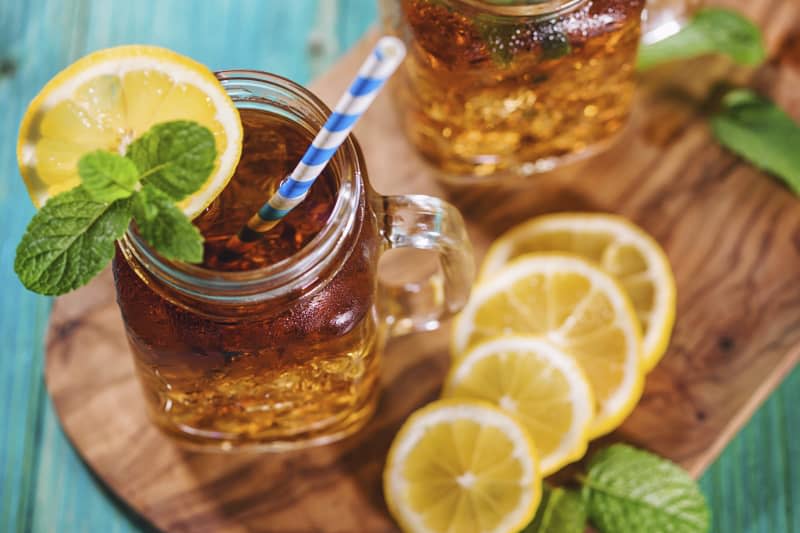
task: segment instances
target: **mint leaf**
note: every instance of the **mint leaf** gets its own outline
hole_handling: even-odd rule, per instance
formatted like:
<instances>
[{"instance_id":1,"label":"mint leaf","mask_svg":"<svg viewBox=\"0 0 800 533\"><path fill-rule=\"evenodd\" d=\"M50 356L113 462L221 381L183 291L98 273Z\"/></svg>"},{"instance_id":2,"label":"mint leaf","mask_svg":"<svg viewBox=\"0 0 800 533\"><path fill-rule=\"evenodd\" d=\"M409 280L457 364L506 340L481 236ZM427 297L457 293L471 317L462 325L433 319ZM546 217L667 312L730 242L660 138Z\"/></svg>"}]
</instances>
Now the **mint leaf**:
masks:
<instances>
[{"instance_id":1,"label":"mint leaf","mask_svg":"<svg viewBox=\"0 0 800 533\"><path fill-rule=\"evenodd\" d=\"M571 52L572 48L570 43L566 34L552 28L545 36L542 41L542 59L549 60L557 59L567 55Z\"/></svg>"},{"instance_id":2,"label":"mint leaf","mask_svg":"<svg viewBox=\"0 0 800 533\"><path fill-rule=\"evenodd\" d=\"M800 126L785 112L767 99L749 90L739 89L729 93L723 98L723 110L711 119L712 131L720 143L749 161L757 167L770 172L783 179L795 194L800 195Z\"/></svg>"},{"instance_id":3,"label":"mint leaf","mask_svg":"<svg viewBox=\"0 0 800 533\"><path fill-rule=\"evenodd\" d=\"M559 488L552 489L545 487L542 501L533 520L521 533L584 533L586 527L587 513L581 495L576 492Z\"/></svg>"},{"instance_id":4,"label":"mint leaf","mask_svg":"<svg viewBox=\"0 0 800 533\"><path fill-rule=\"evenodd\" d=\"M706 502L695 481L680 467L662 458L626 445L617 444L600 451L592 458L583 489L590 519L593 525L606 533L638 533L642 532L703 533L709 531L710 515Z\"/></svg>"},{"instance_id":5,"label":"mint leaf","mask_svg":"<svg viewBox=\"0 0 800 533\"><path fill-rule=\"evenodd\" d=\"M98 202L110 202L131 196L139 180L139 172L132 161L120 155L101 150L83 155L78 162L78 169L84 189Z\"/></svg>"},{"instance_id":6,"label":"mint leaf","mask_svg":"<svg viewBox=\"0 0 800 533\"><path fill-rule=\"evenodd\" d=\"M140 192L133 196L132 201L132 210L134 219L141 224L153 221L159 213L159 206L153 200L153 196L160 192L152 186L145 186ZM166 196L162 192L161 196Z\"/></svg>"},{"instance_id":7,"label":"mint leaf","mask_svg":"<svg viewBox=\"0 0 800 533\"><path fill-rule=\"evenodd\" d=\"M713 53L726 54L737 63L756 66L766 59L766 51L760 29L753 23L735 11L721 8L707 8L699 11L683 29L674 35L652 44L640 47L637 66L641 71L665 62Z\"/></svg>"},{"instance_id":8,"label":"mint leaf","mask_svg":"<svg viewBox=\"0 0 800 533\"><path fill-rule=\"evenodd\" d=\"M190 121L173 121L156 125L129 146L127 156L132 159L142 176L143 184L150 184L164 192L174 201L180 201L190 194L197 191L205 182L212 171L216 155L216 149L213 135L207 128Z\"/></svg>"},{"instance_id":9,"label":"mint leaf","mask_svg":"<svg viewBox=\"0 0 800 533\"><path fill-rule=\"evenodd\" d=\"M86 154L79 160L78 169L83 183L76 188L51 198L31 221L17 249L14 269L25 287L40 294L52 295L62 294L81 286L102 270L113 256L115 240L123 236L134 214L141 236L165 258L199 263L203 257L203 236L174 203L199 189L206 181L213 168L216 152L213 134L206 128L190 121L176 121L156 125L130 146L127 158L105 151L97 151Z\"/></svg>"},{"instance_id":10,"label":"mint leaf","mask_svg":"<svg viewBox=\"0 0 800 533\"><path fill-rule=\"evenodd\" d=\"M81 185L74 189L53 197L38 211L29 224L16 252L14 269L24 286L33 291L47 295L62 294L83 285L103 269L113 256L115 240L124 234L131 216L130 201L125 199L110 203L96 201Z\"/></svg>"},{"instance_id":11,"label":"mint leaf","mask_svg":"<svg viewBox=\"0 0 800 533\"><path fill-rule=\"evenodd\" d=\"M485 43L494 63L500 66L508 66L512 61L517 50L515 42L519 39L517 33L520 29L519 25L503 21L499 21L496 17L478 14L473 20L474 26L481 39ZM541 60L553 60L566 56L571 52L572 48L567 35L562 31L558 29L557 25L551 21L546 21L536 26L536 32L540 35L541 55Z\"/></svg>"},{"instance_id":12,"label":"mint leaf","mask_svg":"<svg viewBox=\"0 0 800 533\"><path fill-rule=\"evenodd\" d=\"M134 196L134 215L139 232L145 240L165 258L193 263L203 262L203 238L200 232L166 194L152 186L148 185Z\"/></svg>"},{"instance_id":13,"label":"mint leaf","mask_svg":"<svg viewBox=\"0 0 800 533\"><path fill-rule=\"evenodd\" d=\"M511 24L499 22L494 16L478 14L473 21L474 27L481 39L485 44L491 56L494 63L500 66L506 66L512 61L514 53L512 46L512 39L514 35L515 26Z\"/></svg>"}]
</instances>

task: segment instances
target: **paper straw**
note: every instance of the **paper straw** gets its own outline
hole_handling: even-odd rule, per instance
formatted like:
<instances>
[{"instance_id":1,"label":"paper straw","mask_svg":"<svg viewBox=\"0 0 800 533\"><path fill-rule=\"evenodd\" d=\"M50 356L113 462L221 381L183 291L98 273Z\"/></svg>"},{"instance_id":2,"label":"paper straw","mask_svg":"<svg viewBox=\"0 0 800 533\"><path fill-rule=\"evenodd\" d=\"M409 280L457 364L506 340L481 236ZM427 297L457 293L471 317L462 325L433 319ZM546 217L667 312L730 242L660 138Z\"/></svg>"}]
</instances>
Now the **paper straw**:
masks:
<instances>
[{"instance_id":1,"label":"paper straw","mask_svg":"<svg viewBox=\"0 0 800 533\"><path fill-rule=\"evenodd\" d=\"M403 42L396 37L385 36L380 39L359 70L349 88L342 96L333 111L292 173L283 180L274 194L250 219L245 227L238 233L238 240L245 242L257 240L261 234L273 228L286 214L303 201L312 185L349 134L359 119L373 101L386 81L401 63L406 52Z\"/></svg>"}]
</instances>

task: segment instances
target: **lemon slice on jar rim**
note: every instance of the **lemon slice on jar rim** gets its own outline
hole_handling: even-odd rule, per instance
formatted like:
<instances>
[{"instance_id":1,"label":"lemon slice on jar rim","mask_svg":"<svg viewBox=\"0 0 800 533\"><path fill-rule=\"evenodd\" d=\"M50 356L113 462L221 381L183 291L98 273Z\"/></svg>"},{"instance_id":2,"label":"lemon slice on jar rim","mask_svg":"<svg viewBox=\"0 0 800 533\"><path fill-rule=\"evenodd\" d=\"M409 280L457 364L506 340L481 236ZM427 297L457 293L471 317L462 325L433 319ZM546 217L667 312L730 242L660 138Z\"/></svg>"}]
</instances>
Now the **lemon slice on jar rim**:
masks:
<instances>
[{"instance_id":1,"label":"lemon slice on jar rim","mask_svg":"<svg viewBox=\"0 0 800 533\"><path fill-rule=\"evenodd\" d=\"M51 197L81 184L76 165L80 157L99 148L124 154L129 144L155 124L176 120L191 120L208 128L215 137L217 156L214 167L205 184L196 192L178 204L190 219L201 213L225 187L235 171L241 152L243 131L237 109L219 81L209 69L194 60L160 47L140 45L131 45L100 50L83 57L52 78L32 101L22 120L18 137L17 154L20 171L34 204L39 208Z\"/></svg>"}]
</instances>

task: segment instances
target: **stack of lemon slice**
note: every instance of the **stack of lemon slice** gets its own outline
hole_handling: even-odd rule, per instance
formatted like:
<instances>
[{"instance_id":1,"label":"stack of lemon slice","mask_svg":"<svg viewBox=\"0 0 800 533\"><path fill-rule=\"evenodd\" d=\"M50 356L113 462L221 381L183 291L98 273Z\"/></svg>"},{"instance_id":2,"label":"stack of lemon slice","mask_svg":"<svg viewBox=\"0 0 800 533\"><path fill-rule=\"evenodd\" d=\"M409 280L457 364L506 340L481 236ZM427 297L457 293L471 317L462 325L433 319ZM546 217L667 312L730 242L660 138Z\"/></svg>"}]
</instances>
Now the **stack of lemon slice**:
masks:
<instances>
[{"instance_id":1,"label":"stack of lemon slice","mask_svg":"<svg viewBox=\"0 0 800 533\"><path fill-rule=\"evenodd\" d=\"M538 217L511 230L493 244L486 256L481 273L481 279L494 278L507 263L523 255L538 252L564 252L577 255L591 261L618 281L632 304L643 329L642 357L644 370L649 372L665 353L674 322L676 290L671 266L662 248L652 237L623 217L597 213L562 213Z\"/></svg>"},{"instance_id":2,"label":"stack of lemon slice","mask_svg":"<svg viewBox=\"0 0 800 533\"><path fill-rule=\"evenodd\" d=\"M584 456L589 440L614 430L630 414L641 396L645 373L654 367L666 349L675 317L675 284L668 260L659 245L647 234L623 218L604 214L567 213L536 218L508 232L494 243L486 257L479 282L454 327L452 346L454 364L443 387L446 400L433 403L408 420L392 445L383 480L389 508L407 532L514 532L531 520L539 499L541 478Z\"/></svg>"}]
</instances>

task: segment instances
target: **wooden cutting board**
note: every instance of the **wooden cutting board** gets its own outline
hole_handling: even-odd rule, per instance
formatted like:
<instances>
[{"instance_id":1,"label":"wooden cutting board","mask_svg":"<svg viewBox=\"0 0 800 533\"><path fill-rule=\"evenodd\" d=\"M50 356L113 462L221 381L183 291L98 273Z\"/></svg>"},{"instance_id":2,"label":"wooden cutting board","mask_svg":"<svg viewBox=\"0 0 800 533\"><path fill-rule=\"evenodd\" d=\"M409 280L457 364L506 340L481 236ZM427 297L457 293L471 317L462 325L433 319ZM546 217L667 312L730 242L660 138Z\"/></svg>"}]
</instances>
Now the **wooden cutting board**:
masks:
<instances>
[{"instance_id":1,"label":"wooden cutting board","mask_svg":"<svg viewBox=\"0 0 800 533\"><path fill-rule=\"evenodd\" d=\"M383 193L425 193L448 197L464 211L478 256L505 229L536 214L567 209L619 212L639 223L663 244L674 266L679 291L677 322L668 355L648 378L645 396L629 420L612 437L645 447L681 463L697 477L800 358L800 203L783 186L720 148L710 136L706 118L717 84L750 82L772 94L799 119L800 39L787 34L800 23L800 6L795 2L741 1L741 7L766 27L774 60L756 73L732 67L726 60L699 60L662 69L645 77L633 122L617 145L602 156L506 190L478 188L442 191L399 133L397 120L384 94L356 130L366 155L372 183ZM195 532L375 532L396 531L383 503L380 478L387 449L400 424L412 410L436 398L447 364L448 329L391 340L386 352L382 398L376 418L359 434L338 444L306 451L272 455L211 455L182 452L147 422L108 271L86 287L55 301L47 339L46 383L67 434L89 466L121 498L161 530ZM344 88L375 38L370 35L312 86L330 104Z\"/></svg>"}]
</instances>

